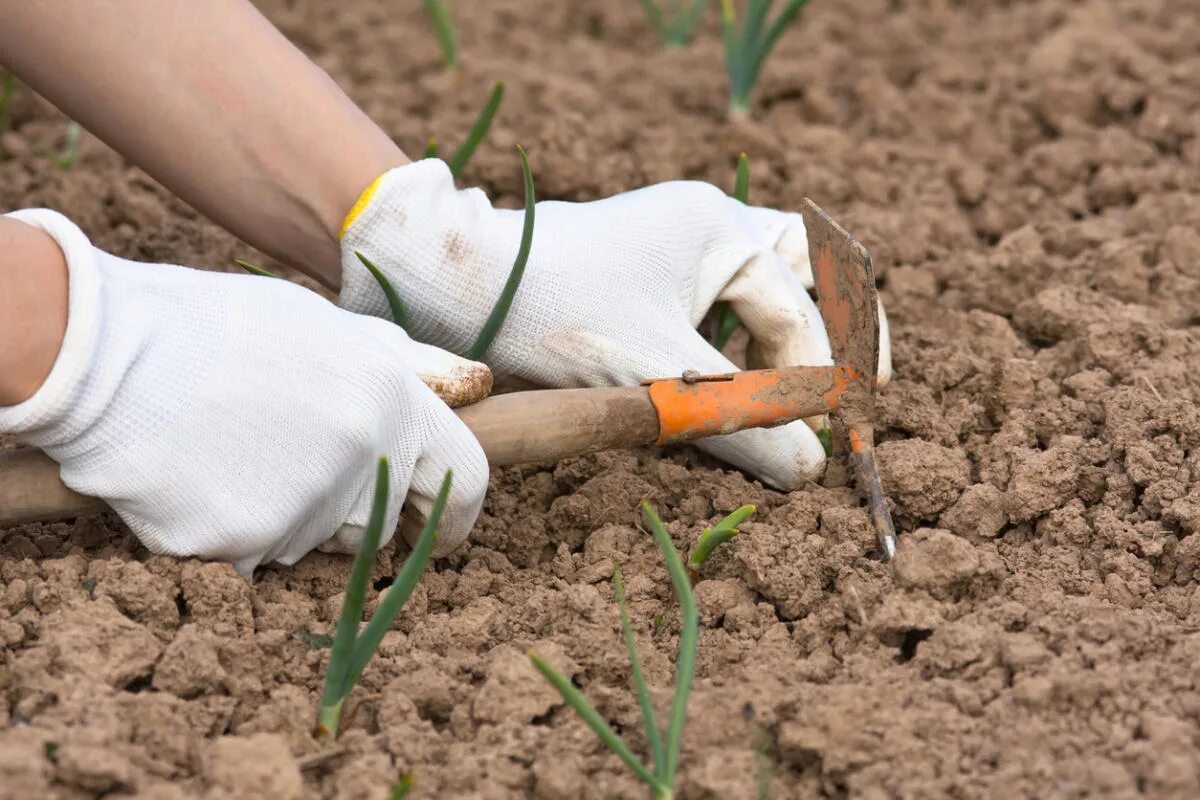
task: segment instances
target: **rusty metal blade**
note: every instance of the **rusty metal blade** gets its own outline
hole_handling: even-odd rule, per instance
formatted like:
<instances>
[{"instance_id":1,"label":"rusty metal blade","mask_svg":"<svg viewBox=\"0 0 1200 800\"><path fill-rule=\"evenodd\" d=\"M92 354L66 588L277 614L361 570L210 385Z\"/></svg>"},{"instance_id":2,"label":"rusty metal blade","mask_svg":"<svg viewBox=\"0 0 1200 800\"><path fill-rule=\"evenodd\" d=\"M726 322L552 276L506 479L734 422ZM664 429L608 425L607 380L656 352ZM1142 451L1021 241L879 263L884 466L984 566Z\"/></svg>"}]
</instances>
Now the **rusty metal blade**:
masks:
<instances>
[{"instance_id":1,"label":"rusty metal blade","mask_svg":"<svg viewBox=\"0 0 1200 800\"><path fill-rule=\"evenodd\" d=\"M835 364L850 366L867 378L873 391L878 370L879 352L879 321L876 286L871 258L866 248L809 198L804 198L801 210L806 230L817 295L817 304L824 320Z\"/></svg>"}]
</instances>

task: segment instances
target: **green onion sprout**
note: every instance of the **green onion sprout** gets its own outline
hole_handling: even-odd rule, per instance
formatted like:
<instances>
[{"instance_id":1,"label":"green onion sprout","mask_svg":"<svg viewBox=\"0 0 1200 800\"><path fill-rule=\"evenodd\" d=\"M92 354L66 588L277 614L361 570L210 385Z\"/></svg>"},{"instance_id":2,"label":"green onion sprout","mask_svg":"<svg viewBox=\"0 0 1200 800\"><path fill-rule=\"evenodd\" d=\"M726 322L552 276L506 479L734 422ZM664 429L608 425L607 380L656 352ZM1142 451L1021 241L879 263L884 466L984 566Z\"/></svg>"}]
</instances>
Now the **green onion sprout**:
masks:
<instances>
[{"instance_id":1,"label":"green onion sprout","mask_svg":"<svg viewBox=\"0 0 1200 800\"><path fill-rule=\"evenodd\" d=\"M46 147L41 148L42 153L51 159L57 169L64 171L71 170L78 156L79 147L82 135L82 128L77 122L71 121L67 128L64 146L61 151L55 151Z\"/></svg>"},{"instance_id":2,"label":"green onion sprout","mask_svg":"<svg viewBox=\"0 0 1200 800\"><path fill-rule=\"evenodd\" d=\"M359 251L355 250L354 254L375 279L381 288L388 303L395 324L403 329L407 329L407 318L404 305L394 287L381 270L377 268L375 264Z\"/></svg>"},{"instance_id":3,"label":"green onion sprout","mask_svg":"<svg viewBox=\"0 0 1200 800\"><path fill-rule=\"evenodd\" d=\"M404 800L409 794L415 783L415 776L410 772L402 776L397 782L393 784L388 795L388 800Z\"/></svg>"},{"instance_id":4,"label":"green onion sprout","mask_svg":"<svg viewBox=\"0 0 1200 800\"><path fill-rule=\"evenodd\" d=\"M778 15L768 23L767 17L774 0L748 0L745 15L739 26L733 0L721 0L723 37L730 91L730 114L735 117L748 115L751 93L767 57L784 31L795 19L808 0L788 0Z\"/></svg>"},{"instance_id":5,"label":"green onion sprout","mask_svg":"<svg viewBox=\"0 0 1200 800\"><path fill-rule=\"evenodd\" d=\"M415 546L373 615L360 634L359 628L372 567L375 561L385 522L389 491L388 459L380 456L377 467L375 490L371 514L359 551L354 561L341 612L335 628L315 735L319 738L337 736L343 707L347 697L424 572L436 542L438 526L447 501L453 474L447 471L428 519Z\"/></svg>"},{"instance_id":6,"label":"green onion sprout","mask_svg":"<svg viewBox=\"0 0 1200 800\"><path fill-rule=\"evenodd\" d=\"M240 259L234 259L234 263L239 266L247 272L253 275L264 277L277 278L275 274L260 267Z\"/></svg>"},{"instance_id":7,"label":"green onion sprout","mask_svg":"<svg viewBox=\"0 0 1200 800\"><path fill-rule=\"evenodd\" d=\"M493 309L489 315L478 337L467 353L467 358L478 361L484 357L504 323L524 273L532 245L536 200L532 175L527 156L523 148L517 147L521 163L524 183L525 207L523 229L517 256L509 276Z\"/></svg>"},{"instance_id":8,"label":"green onion sprout","mask_svg":"<svg viewBox=\"0 0 1200 800\"><path fill-rule=\"evenodd\" d=\"M439 42L444 65L450 69L456 69L458 62L457 42L453 22L448 6L441 0L425 0L425 6L432 19Z\"/></svg>"},{"instance_id":9,"label":"green onion sprout","mask_svg":"<svg viewBox=\"0 0 1200 800\"><path fill-rule=\"evenodd\" d=\"M664 44L673 48L683 48L688 44L701 13L708 4L708 0L693 0L689 3L684 0L668 0L669 11L665 15L654 0L640 0L653 26L659 34Z\"/></svg>"},{"instance_id":10,"label":"green onion sprout","mask_svg":"<svg viewBox=\"0 0 1200 800\"><path fill-rule=\"evenodd\" d=\"M740 507L721 520L714 526L707 528L702 532L689 556L687 564L690 575L694 577L700 568L708 559L716 548L739 534L739 525L756 512L756 506L752 504L747 504Z\"/></svg>"},{"instance_id":11,"label":"green onion sprout","mask_svg":"<svg viewBox=\"0 0 1200 800\"><path fill-rule=\"evenodd\" d=\"M648 786L655 800L669 800L673 794L689 697L697 656L698 614L690 581L683 562L658 515L648 502L642 502L642 513L665 560L681 611L682 623L677 660L675 688L670 717L664 740L655 717L630 624L620 569L614 570L614 592L620 612L622 631L631 663L632 676L647 735L652 767L648 767L638 758L571 681L535 653L528 653L533 665L606 746L613 752Z\"/></svg>"},{"instance_id":12,"label":"green onion sprout","mask_svg":"<svg viewBox=\"0 0 1200 800\"><path fill-rule=\"evenodd\" d=\"M732 335L742 323L729 302L722 301L717 304L717 318L716 329L712 342L713 346L718 350L722 350ZM748 202L749 180L749 168L747 155L743 152L739 156L737 164L733 198L744 204Z\"/></svg>"},{"instance_id":13,"label":"green onion sprout","mask_svg":"<svg viewBox=\"0 0 1200 800\"><path fill-rule=\"evenodd\" d=\"M447 162L452 174L457 177L466 166L480 143L490 128L504 95L504 82L497 81L487 102L476 119L463 144L455 151ZM427 142L423 158L437 158L439 153L439 146L436 138L431 137Z\"/></svg>"}]
</instances>

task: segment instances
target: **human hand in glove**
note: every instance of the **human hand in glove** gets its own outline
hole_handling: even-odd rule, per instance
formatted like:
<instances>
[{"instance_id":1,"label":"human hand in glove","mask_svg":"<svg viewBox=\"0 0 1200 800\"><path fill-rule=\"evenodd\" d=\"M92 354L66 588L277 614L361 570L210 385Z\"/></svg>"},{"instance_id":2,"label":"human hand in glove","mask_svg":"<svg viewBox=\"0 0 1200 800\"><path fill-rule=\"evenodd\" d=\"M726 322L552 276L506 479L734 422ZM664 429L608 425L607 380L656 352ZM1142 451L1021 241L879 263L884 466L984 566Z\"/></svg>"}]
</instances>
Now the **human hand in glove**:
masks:
<instances>
[{"instance_id":1,"label":"human hand in glove","mask_svg":"<svg viewBox=\"0 0 1200 800\"><path fill-rule=\"evenodd\" d=\"M411 340L398 327L380 319L348 313L309 291L286 281L130 262L97 250L74 224L53 211L31 210L7 215L48 234L61 248L69 273L66 334L48 377L31 398L0 408L0 429L42 449L60 464L62 481L78 492L104 499L152 552L228 560L244 573L263 562L293 563L312 549L356 551L369 517L377 456L389 456L391 494L383 537L390 539L407 498L404 533L414 535L431 509L446 470L453 469L452 491L441 522L438 553L447 552L467 537L481 506L489 472L484 455L473 435L426 383L452 395L486 394L491 379L485 367Z\"/></svg>"},{"instance_id":2,"label":"human hand in glove","mask_svg":"<svg viewBox=\"0 0 1200 800\"><path fill-rule=\"evenodd\" d=\"M675 377L687 369L712 374L737 370L695 330L714 302L728 300L747 328L759 359L769 368L833 363L821 315L807 291L813 285L802 216L743 205L711 185L697 182L668 182L589 203L543 202L537 205L531 256L506 322L484 358L499 380L559 388L636 384L645 379ZM418 340L464 354L480 331L509 274L520 240L523 212L493 208L481 190L457 190L444 162L429 158L388 171L364 193L343 226L341 306L352 311L384 317L391 315L380 286L354 255L360 251L388 277L404 301L409 332ZM752 430L700 440L697 446L779 488L792 489L821 472L825 458L822 444L809 426L800 421L769 430ZM891 362L886 320L881 318L880 383L890 378Z\"/></svg>"}]
</instances>

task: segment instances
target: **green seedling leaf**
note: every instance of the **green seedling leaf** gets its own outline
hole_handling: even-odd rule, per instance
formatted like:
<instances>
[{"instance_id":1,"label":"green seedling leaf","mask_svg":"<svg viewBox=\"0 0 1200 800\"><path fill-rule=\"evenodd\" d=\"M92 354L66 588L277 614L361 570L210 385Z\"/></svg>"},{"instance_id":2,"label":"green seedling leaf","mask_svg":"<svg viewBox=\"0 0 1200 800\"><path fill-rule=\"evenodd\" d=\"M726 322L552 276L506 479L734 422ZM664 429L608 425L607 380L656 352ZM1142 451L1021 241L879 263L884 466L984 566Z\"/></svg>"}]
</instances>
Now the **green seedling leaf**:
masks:
<instances>
[{"instance_id":1,"label":"green seedling leaf","mask_svg":"<svg viewBox=\"0 0 1200 800\"><path fill-rule=\"evenodd\" d=\"M349 684L346 691L357 681L385 635L390 630L395 619L411 595L427 566L437 541L439 524L447 504L452 482L452 471L447 470L428 518L413 549L354 646L349 673Z\"/></svg>"},{"instance_id":2,"label":"green seedling leaf","mask_svg":"<svg viewBox=\"0 0 1200 800\"><path fill-rule=\"evenodd\" d=\"M728 541L739 533L739 525L756 512L756 507L752 504L747 504L740 507L713 526L704 530L701 534L689 557L687 565L691 573L695 573L708 559L716 548Z\"/></svg>"},{"instance_id":3,"label":"green seedling leaf","mask_svg":"<svg viewBox=\"0 0 1200 800\"><path fill-rule=\"evenodd\" d=\"M767 18L773 0L749 0L746 6L746 14L739 27L732 0L722 0L722 30L730 92L730 112L734 117L748 114L750 96L766 59L787 27L795 20L807 0L789 0L777 16L769 22Z\"/></svg>"},{"instance_id":4,"label":"green seedling leaf","mask_svg":"<svg viewBox=\"0 0 1200 800\"><path fill-rule=\"evenodd\" d=\"M642 5L655 29L659 34L665 45L675 48L682 48L690 41L694 29L701 13L708 4L708 0L694 0L685 6L682 0L672 0L671 17L668 21L654 0L641 0Z\"/></svg>"},{"instance_id":5,"label":"green seedling leaf","mask_svg":"<svg viewBox=\"0 0 1200 800\"><path fill-rule=\"evenodd\" d=\"M393 320L401 329L406 329L407 321L405 307L394 287L382 272L376 265L360 252L355 249L354 254L375 279L378 283L384 294L392 314Z\"/></svg>"},{"instance_id":6,"label":"green seedling leaf","mask_svg":"<svg viewBox=\"0 0 1200 800\"><path fill-rule=\"evenodd\" d=\"M397 782L393 784L388 796L389 800L404 800L408 795L413 787L415 782L414 773L410 772L402 776Z\"/></svg>"},{"instance_id":7,"label":"green seedling leaf","mask_svg":"<svg viewBox=\"0 0 1200 800\"><path fill-rule=\"evenodd\" d=\"M353 684L349 681L358 629L361 622L367 587L384 526L389 490L388 459L382 455L377 463L375 490L371 515L351 571L341 612L335 629L320 708L316 735L333 737L337 734L343 702Z\"/></svg>"},{"instance_id":8,"label":"green seedling leaf","mask_svg":"<svg viewBox=\"0 0 1200 800\"><path fill-rule=\"evenodd\" d=\"M686 720L687 704L695 669L698 635L698 614L690 580L682 560L659 517L648 501L642 501L643 517L650 528L666 563L681 612L682 623L676 669L676 685L669 725L667 730L665 767L662 782L669 787L673 786L678 763L684 725Z\"/></svg>"},{"instance_id":9,"label":"green seedling leaf","mask_svg":"<svg viewBox=\"0 0 1200 800\"><path fill-rule=\"evenodd\" d=\"M456 176L460 174L470 160L479 144L486 135L490 127L504 96L504 85L503 81L498 81L495 85L489 99L481 111L462 146L453 154L447 163L452 175Z\"/></svg>"},{"instance_id":10,"label":"green seedling leaf","mask_svg":"<svg viewBox=\"0 0 1200 800\"><path fill-rule=\"evenodd\" d=\"M305 630L293 632L292 637L295 640L305 644L310 650L330 649L333 644L333 637L326 634L315 634Z\"/></svg>"},{"instance_id":11,"label":"green seedling leaf","mask_svg":"<svg viewBox=\"0 0 1200 800\"><path fill-rule=\"evenodd\" d=\"M448 6L441 0L425 0L425 6L432 19L440 45L443 61L446 67L452 69L458 66L458 54L456 37L452 19Z\"/></svg>"},{"instance_id":12,"label":"green seedling leaf","mask_svg":"<svg viewBox=\"0 0 1200 800\"><path fill-rule=\"evenodd\" d=\"M826 457L829 458L833 456L833 434L832 429L827 426L817 431L817 436L823 447Z\"/></svg>"},{"instance_id":13,"label":"green seedling leaf","mask_svg":"<svg viewBox=\"0 0 1200 800\"><path fill-rule=\"evenodd\" d=\"M618 565L614 570L614 593L618 606L623 634L631 667L633 680L646 731L654 767L653 772L657 778L662 779L665 771L665 752L642 668L630 619L624 591L623 575Z\"/></svg>"},{"instance_id":14,"label":"green seedling leaf","mask_svg":"<svg viewBox=\"0 0 1200 800\"><path fill-rule=\"evenodd\" d=\"M717 324L712 343L717 350L722 350L728 342L732 335L741 324L741 320L734 311L730 303L722 301L717 304ZM747 155L743 152L739 156L737 165L734 191L732 197L744 204L748 202L749 182L749 168Z\"/></svg>"},{"instance_id":15,"label":"green seedling leaf","mask_svg":"<svg viewBox=\"0 0 1200 800\"><path fill-rule=\"evenodd\" d=\"M272 278L277 278L278 276L260 267L240 259L234 259L234 263L239 266L247 272L254 275Z\"/></svg>"},{"instance_id":16,"label":"green seedling leaf","mask_svg":"<svg viewBox=\"0 0 1200 800\"><path fill-rule=\"evenodd\" d=\"M18 81L15 75L6 71L1 82L0 80L0 134L8 130L9 124L10 105L18 85Z\"/></svg>"},{"instance_id":17,"label":"green seedling leaf","mask_svg":"<svg viewBox=\"0 0 1200 800\"><path fill-rule=\"evenodd\" d=\"M509 276L498 300L486 321L478 337L467 354L467 358L477 361L482 360L504 323L524 273L531 249L533 235L536 201L533 180L527 156L523 148L517 146L522 168L525 198L524 224L517 256Z\"/></svg>"},{"instance_id":18,"label":"green seedling leaf","mask_svg":"<svg viewBox=\"0 0 1200 800\"><path fill-rule=\"evenodd\" d=\"M558 692L563 699L608 748L614 753L652 790L659 793L669 791L669 787L662 782L636 758L626 745L572 682L534 652L530 651L528 656L535 667Z\"/></svg>"},{"instance_id":19,"label":"green seedling leaf","mask_svg":"<svg viewBox=\"0 0 1200 800\"><path fill-rule=\"evenodd\" d=\"M438 157L439 147L436 138L430 137L427 142L425 150L423 154L423 159Z\"/></svg>"},{"instance_id":20,"label":"green seedling leaf","mask_svg":"<svg viewBox=\"0 0 1200 800\"><path fill-rule=\"evenodd\" d=\"M59 170L66 171L72 168L78 156L79 147L82 135L82 128L77 122L71 121L67 128L65 144L62 150L58 152L46 147L40 148L41 152L49 158Z\"/></svg>"}]
</instances>

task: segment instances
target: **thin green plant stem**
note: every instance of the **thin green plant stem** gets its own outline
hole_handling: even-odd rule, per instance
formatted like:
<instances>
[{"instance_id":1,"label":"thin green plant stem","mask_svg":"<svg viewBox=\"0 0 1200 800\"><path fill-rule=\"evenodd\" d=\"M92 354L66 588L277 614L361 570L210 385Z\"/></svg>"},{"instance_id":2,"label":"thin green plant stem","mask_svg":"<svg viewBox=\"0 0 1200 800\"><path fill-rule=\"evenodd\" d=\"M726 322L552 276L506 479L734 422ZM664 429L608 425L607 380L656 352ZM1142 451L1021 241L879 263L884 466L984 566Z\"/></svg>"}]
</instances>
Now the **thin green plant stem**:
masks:
<instances>
[{"instance_id":1,"label":"thin green plant stem","mask_svg":"<svg viewBox=\"0 0 1200 800\"><path fill-rule=\"evenodd\" d=\"M708 559L716 548L728 541L739 533L739 526L747 519L756 512L756 506L752 504L746 504L737 509L718 522L715 526L705 529L701 534L688 559L687 567L693 572L697 571Z\"/></svg>"},{"instance_id":2,"label":"thin green plant stem","mask_svg":"<svg viewBox=\"0 0 1200 800\"><path fill-rule=\"evenodd\" d=\"M643 765L584 696L568 679L533 651L527 654L534 666L557 691L563 699L608 748L618 756L653 791L660 794L670 791L669 786Z\"/></svg>"},{"instance_id":3,"label":"thin green plant stem","mask_svg":"<svg viewBox=\"0 0 1200 800\"><path fill-rule=\"evenodd\" d=\"M715 348L719 350L723 349L732 335L742 323L729 302L722 301L718 304L716 330L712 343ZM748 202L749 182L749 168L747 155L743 152L739 154L736 170L735 185L732 197L744 204Z\"/></svg>"},{"instance_id":4,"label":"thin green plant stem","mask_svg":"<svg viewBox=\"0 0 1200 800\"><path fill-rule=\"evenodd\" d=\"M654 775L661 780L664 776L665 768L665 752L641 664L625 598L623 576L619 566L614 569L613 585L615 598L618 606L623 635L631 667L632 676L638 701L642 714L652 758Z\"/></svg>"},{"instance_id":5,"label":"thin green plant stem","mask_svg":"<svg viewBox=\"0 0 1200 800\"><path fill-rule=\"evenodd\" d=\"M278 278L275 274L260 267L240 259L234 259L234 263L250 274L263 277Z\"/></svg>"},{"instance_id":6,"label":"thin green plant stem","mask_svg":"<svg viewBox=\"0 0 1200 800\"><path fill-rule=\"evenodd\" d=\"M487 102L481 111L462 146L458 148L447 162L453 176L458 176L470 160L479 144L486 135L491 125L504 96L505 86L503 81L497 81Z\"/></svg>"},{"instance_id":7,"label":"thin green plant stem","mask_svg":"<svg viewBox=\"0 0 1200 800\"><path fill-rule=\"evenodd\" d=\"M347 679L350 673L355 644L364 606L367 586L384 525L389 489L388 459L381 455L377 464L375 489L371 514L348 581L342 608L335 630L321 702L317 731L319 735L336 736L340 720L342 705L349 690Z\"/></svg>"},{"instance_id":8,"label":"thin green plant stem","mask_svg":"<svg viewBox=\"0 0 1200 800\"><path fill-rule=\"evenodd\" d=\"M655 0L640 0L649 19L665 45L674 48L683 48L688 44L701 13L708 4L709 0L671 0L669 16L662 11Z\"/></svg>"},{"instance_id":9,"label":"thin green plant stem","mask_svg":"<svg viewBox=\"0 0 1200 800\"><path fill-rule=\"evenodd\" d=\"M451 69L456 68L458 64L458 52L456 36L452 18L448 6L441 0L425 0L425 6L433 21L445 66Z\"/></svg>"},{"instance_id":10,"label":"thin green plant stem","mask_svg":"<svg viewBox=\"0 0 1200 800\"><path fill-rule=\"evenodd\" d=\"M0 82L0 134L8 130L10 107L12 99L15 94L18 83L16 75L10 72L4 72L3 78Z\"/></svg>"},{"instance_id":11,"label":"thin green plant stem","mask_svg":"<svg viewBox=\"0 0 1200 800\"><path fill-rule=\"evenodd\" d=\"M797 17L807 0L789 0L773 20L768 21L769 12L774 0L749 0L739 29L733 0L722 0L722 30L730 92L730 113L737 116L748 114L750 97L766 59L786 29Z\"/></svg>"},{"instance_id":12,"label":"thin green plant stem","mask_svg":"<svg viewBox=\"0 0 1200 800\"><path fill-rule=\"evenodd\" d=\"M452 471L447 470L427 520L413 549L373 615L354 644L348 673L347 692L358 680L370 659L414 590L427 566L437 541L438 528L447 503L452 483Z\"/></svg>"},{"instance_id":13,"label":"thin green plant stem","mask_svg":"<svg viewBox=\"0 0 1200 800\"><path fill-rule=\"evenodd\" d=\"M72 121L67 126L65 143L61 151L55 151L49 148L43 147L42 151L54 164L59 170L64 171L70 170L77 160L82 134L82 128L79 123Z\"/></svg>"},{"instance_id":14,"label":"thin green plant stem","mask_svg":"<svg viewBox=\"0 0 1200 800\"><path fill-rule=\"evenodd\" d=\"M496 303L484 324L480 333L465 357L478 361L484 357L503 325L523 276L531 249L534 227L536 200L532 175L527 156L523 148L518 145L517 149L521 162L523 177L525 200L524 223L518 251L513 267Z\"/></svg>"},{"instance_id":15,"label":"thin green plant stem","mask_svg":"<svg viewBox=\"0 0 1200 800\"><path fill-rule=\"evenodd\" d=\"M648 501L642 501L643 517L650 528L666 563L681 611L682 623L676 669L676 684L666 742L666 758L663 781L668 787L673 786L682 742L682 735L687 713L687 704L694 675L698 638L698 613L690 580L683 562L658 515Z\"/></svg>"},{"instance_id":16,"label":"thin green plant stem","mask_svg":"<svg viewBox=\"0 0 1200 800\"><path fill-rule=\"evenodd\" d=\"M403 775L397 782L392 785L388 796L388 800L404 800L409 794L415 783L415 778L414 773L410 772Z\"/></svg>"},{"instance_id":17,"label":"thin green plant stem","mask_svg":"<svg viewBox=\"0 0 1200 800\"><path fill-rule=\"evenodd\" d=\"M431 136L427 141L425 149L422 158L424 159L437 157L439 152L439 147L437 139Z\"/></svg>"},{"instance_id":18,"label":"thin green plant stem","mask_svg":"<svg viewBox=\"0 0 1200 800\"><path fill-rule=\"evenodd\" d=\"M407 319L405 307L399 295L392 284L383 273L373 262L360 252L355 249L354 254L375 279L383 292L390 309L394 323L403 329L407 329Z\"/></svg>"}]
</instances>

